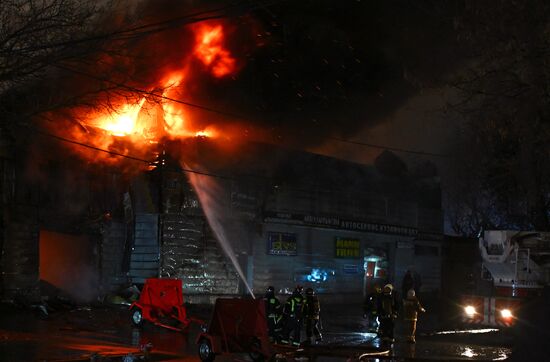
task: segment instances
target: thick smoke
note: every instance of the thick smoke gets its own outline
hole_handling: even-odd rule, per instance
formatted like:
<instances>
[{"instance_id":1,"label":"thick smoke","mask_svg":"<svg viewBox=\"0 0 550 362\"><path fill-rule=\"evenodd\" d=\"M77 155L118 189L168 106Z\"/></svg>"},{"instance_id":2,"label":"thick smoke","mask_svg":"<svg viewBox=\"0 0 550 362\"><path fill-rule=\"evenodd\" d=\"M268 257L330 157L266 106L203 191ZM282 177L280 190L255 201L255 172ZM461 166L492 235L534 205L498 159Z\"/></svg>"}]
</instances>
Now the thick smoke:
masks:
<instances>
[{"instance_id":1,"label":"thick smoke","mask_svg":"<svg viewBox=\"0 0 550 362\"><path fill-rule=\"evenodd\" d=\"M359 131L379 124L401 104L431 80L427 75L434 70L439 74L452 66L453 62L437 62L438 57L453 45L442 46L451 24L434 20L412 5L397 4L381 6L367 2L344 5L335 0L318 4L314 2L272 4L255 6L249 3L176 1L145 1L131 7L126 14L119 8L115 22L111 16L104 27L117 35L97 45L98 49L88 52L85 58L71 61L51 70L51 78L33 85L32 92L39 101L50 96L48 111L37 118L40 127L58 135L113 152L107 153L79 145L63 143L92 164L111 164L132 175L148 168L147 162L123 159L118 154L128 155L145 161L153 161L169 141L160 126L150 131L154 139L139 143L115 138L85 123L96 114L115 113L121 102L130 104L145 103L138 116L157 119L167 116L163 96L168 95L194 130L216 129L216 141L232 151L244 141L261 141L299 149L322 148L331 137L351 137ZM193 54L197 26L207 23L224 25L223 46L235 60L236 66L233 74L218 77ZM52 152L34 152L47 160L67 157L61 149L47 146ZM180 71L182 81L167 92L163 88L172 86L166 75ZM224 157L238 157L238 152L221 154L218 163L224 163ZM35 143L37 150L45 149L42 143Z\"/></svg>"},{"instance_id":2,"label":"thick smoke","mask_svg":"<svg viewBox=\"0 0 550 362\"><path fill-rule=\"evenodd\" d=\"M378 124L423 86L433 81L432 73L441 74L453 64L449 61L437 62L438 55L445 53L453 45L443 46L443 37L450 32L450 24L432 19L413 5L388 5L383 7L364 2L344 5L339 2L278 4L267 6L225 2L163 1L146 1L131 10L135 22L130 25L116 24L123 33L102 45L101 50L82 62L67 66L77 72L57 70L54 80L60 102L74 102L75 107L68 107L67 119L80 121L92 111L108 111L121 100L137 103L143 96L142 90L151 93L148 97L151 109L161 98L164 77L172 71L185 71L185 76L177 100L189 104L181 106L196 128L211 127L233 129L232 136L298 147L322 145L329 137L349 137L361 130ZM236 60L237 71L226 77L216 77L200 62L190 57L194 42L193 27L210 22L223 23L225 35L224 44ZM127 33L128 28L137 29ZM395 26L401 24L404 29Z\"/></svg>"}]
</instances>

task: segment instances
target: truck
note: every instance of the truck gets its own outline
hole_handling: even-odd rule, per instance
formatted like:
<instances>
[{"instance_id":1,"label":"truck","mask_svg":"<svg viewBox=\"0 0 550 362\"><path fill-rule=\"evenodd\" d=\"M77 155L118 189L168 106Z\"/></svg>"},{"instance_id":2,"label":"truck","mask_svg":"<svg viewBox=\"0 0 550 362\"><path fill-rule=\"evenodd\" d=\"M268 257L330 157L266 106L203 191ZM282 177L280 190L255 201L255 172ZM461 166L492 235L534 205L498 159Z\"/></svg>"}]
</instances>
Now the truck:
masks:
<instances>
[{"instance_id":1,"label":"truck","mask_svg":"<svg viewBox=\"0 0 550 362\"><path fill-rule=\"evenodd\" d=\"M550 285L550 232L502 230L488 230L480 233L478 243L481 262L478 266L478 272L474 282L473 294L463 295L461 299L462 319L465 323L494 327L508 327L513 325L517 319L518 313L527 300L541 295L544 287Z\"/></svg>"}]
</instances>

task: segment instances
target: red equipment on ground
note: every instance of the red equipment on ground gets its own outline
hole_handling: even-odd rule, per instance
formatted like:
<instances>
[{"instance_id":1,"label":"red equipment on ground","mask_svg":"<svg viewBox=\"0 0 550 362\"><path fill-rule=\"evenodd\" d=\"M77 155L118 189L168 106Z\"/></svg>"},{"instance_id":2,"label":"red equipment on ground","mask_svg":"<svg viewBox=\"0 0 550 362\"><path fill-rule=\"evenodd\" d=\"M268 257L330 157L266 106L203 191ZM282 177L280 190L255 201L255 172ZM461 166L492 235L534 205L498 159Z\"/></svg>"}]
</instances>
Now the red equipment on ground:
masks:
<instances>
[{"instance_id":1,"label":"red equipment on ground","mask_svg":"<svg viewBox=\"0 0 550 362\"><path fill-rule=\"evenodd\" d=\"M200 333L197 338L198 350L200 359L205 362L212 362L217 354L247 352L254 361L268 359L276 353L269 339L267 321L265 313L265 303L263 299L217 298L212 316L206 332Z\"/></svg>"},{"instance_id":2,"label":"red equipment on ground","mask_svg":"<svg viewBox=\"0 0 550 362\"><path fill-rule=\"evenodd\" d=\"M130 306L132 323L139 327L143 325L144 321L148 321L154 324L176 331L183 331L187 329L192 322L203 325L204 321L194 318L188 316L186 308L184 304L182 288L182 281L177 279L148 278L140 294L140 298Z\"/></svg>"}]
</instances>

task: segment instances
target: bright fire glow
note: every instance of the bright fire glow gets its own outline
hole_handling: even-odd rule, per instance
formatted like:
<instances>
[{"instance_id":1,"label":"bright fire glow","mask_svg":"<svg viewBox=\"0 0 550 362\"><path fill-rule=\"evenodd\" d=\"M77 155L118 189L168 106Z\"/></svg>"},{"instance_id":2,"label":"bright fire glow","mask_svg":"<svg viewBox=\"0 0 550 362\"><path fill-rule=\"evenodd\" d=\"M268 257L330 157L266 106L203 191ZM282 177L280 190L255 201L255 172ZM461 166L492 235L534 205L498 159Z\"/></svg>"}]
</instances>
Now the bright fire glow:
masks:
<instances>
[{"instance_id":1,"label":"bright fire glow","mask_svg":"<svg viewBox=\"0 0 550 362\"><path fill-rule=\"evenodd\" d=\"M208 137L210 138L215 137L217 136L217 132L214 128L210 127L209 127L205 129L197 132L195 133L195 137Z\"/></svg>"},{"instance_id":2,"label":"bright fire glow","mask_svg":"<svg viewBox=\"0 0 550 362\"><path fill-rule=\"evenodd\" d=\"M76 117L83 126L98 129L106 132L89 131L82 133L80 127L73 132L74 138L103 149L113 148L126 154L140 152L145 157L149 154L150 146L156 144L163 138L177 139L197 137L218 138L222 131L211 126L205 127L204 123L208 118L203 119L197 123L197 108L190 108L188 104L194 102L195 97L201 89L200 82L205 72L210 76L220 78L237 72L237 62L226 46L227 31L220 21L207 21L188 26L194 41L188 52L178 59L173 59L178 63L171 63L156 78L149 81L142 89L151 95L132 101L127 99L122 94L118 100L112 94L110 100L114 105L106 111L99 112L77 111ZM91 154L78 151L90 159L111 162L116 162L114 157L99 158ZM224 135L231 131L223 128ZM211 116L207 113L200 113L206 117Z\"/></svg>"},{"instance_id":3,"label":"bright fire glow","mask_svg":"<svg viewBox=\"0 0 550 362\"><path fill-rule=\"evenodd\" d=\"M233 73L236 69L236 60L232 57L230 52L224 47L224 36L223 27L220 25L214 25L202 23L195 28L196 44L194 49L194 53L203 64L209 68L215 77L223 77Z\"/></svg>"},{"instance_id":4,"label":"bright fire glow","mask_svg":"<svg viewBox=\"0 0 550 362\"><path fill-rule=\"evenodd\" d=\"M188 137L192 134L186 129L186 125L184 111L182 106L176 102L175 102L170 99L178 99L180 95L180 87L182 84L184 77L184 72L173 72L162 82L165 89L162 95L164 98L162 101L162 107L164 114L164 130L173 137Z\"/></svg>"},{"instance_id":5,"label":"bright fire glow","mask_svg":"<svg viewBox=\"0 0 550 362\"><path fill-rule=\"evenodd\" d=\"M139 130L136 128L138 115L146 99L142 98L138 104L125 104L118 110L113 111L105 115L103 115L93 122L97 124L97 126L109 132L115 136L124 136L136 133L144 130Z\"/></svg>"},{"instance_id":6,"label":"bright fire glow","mask_svg":"<svg viewBox=\"0 0 550 362\"><path fill-rule=\"evenodd\" d=\"M166 132L173 136L178 137L186 137L190 135L189 131L186 130L185 118L183 108L178 106L172 102L163 102L162 106L164 113L164 127Z\"/></svg>"}]
</instances>

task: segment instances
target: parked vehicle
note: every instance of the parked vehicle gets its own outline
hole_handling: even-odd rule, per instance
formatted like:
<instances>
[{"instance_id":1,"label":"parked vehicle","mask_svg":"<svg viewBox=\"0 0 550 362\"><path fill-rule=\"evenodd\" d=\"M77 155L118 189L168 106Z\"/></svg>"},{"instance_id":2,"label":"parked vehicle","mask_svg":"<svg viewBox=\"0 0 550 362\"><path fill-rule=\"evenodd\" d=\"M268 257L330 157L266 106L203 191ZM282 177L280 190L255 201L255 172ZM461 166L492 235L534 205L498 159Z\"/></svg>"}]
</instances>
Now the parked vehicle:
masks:
<instances>
[{"instance_id":1,"label":"parked vehicle","mask_svg":"<svg viewBox=\"0 0 550 362\"><path fill-rule=\"evenodd\" d=\"M526 299L541 295L543 288L550 283L550 233L506 230L490 230L483 233L479 239L479 248L482 261L479 277L476 281L476 290L474 294L462 296L463 322L490 326L510 326L514 324L518 311Z\"/></svg>"}]
</instances>

